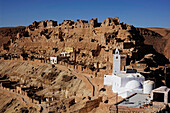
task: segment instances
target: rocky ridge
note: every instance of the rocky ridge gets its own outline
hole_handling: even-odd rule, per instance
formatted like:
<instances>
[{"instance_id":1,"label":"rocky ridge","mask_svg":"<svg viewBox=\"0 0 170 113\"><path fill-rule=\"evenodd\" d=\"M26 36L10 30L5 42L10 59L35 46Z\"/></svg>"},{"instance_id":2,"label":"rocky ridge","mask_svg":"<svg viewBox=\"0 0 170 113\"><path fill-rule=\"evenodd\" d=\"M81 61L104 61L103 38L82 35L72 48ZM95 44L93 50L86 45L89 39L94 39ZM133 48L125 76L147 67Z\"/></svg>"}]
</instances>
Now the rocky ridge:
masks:
<instances>
[{"instance_id":1,"label":"rocky ridge","mask_svg":"<svg viewBox=\"0 0 170 113\"><path fill-rule=\"evenodd\" d=\"M96 18L88 21L82 20L77 20L77 22L70 20L64 20L60 25L55 21L47 21L34 22L30 25L26 27L18 28L12 31L1 28L1 39L6 41L1 41L0 52L0 74L1 79L12 82L14 84L3 83L4 86L12 88L21 87L23 91L27 92L28 96L38 102L46 103L50 112L87 112L101 110L100 107L105 109L116 102L116 94L112 93L111 88L103 85L103 75L112 72L113 54L116 48L118 47L122 56L121 61L121 70L132 68L142 73L149 72L149 75L144 74L146 78L151 77L158 76L159 74L164 72L164 66L169 62L168 49L168 39L168 35L163 32L159 32L155 29L135 28L134 26L121 22L120 24L119 17L105 19L103 23L98 23ZM66 52L69 47L72 50L69 58L62 58L58 60L58 64L54 65L49 64L51 55L52 56L60 55L61 52ZM158 78L160 83L162 79ZM119 97L119 101L123 98Z\"/></svg>"}]
</instances>

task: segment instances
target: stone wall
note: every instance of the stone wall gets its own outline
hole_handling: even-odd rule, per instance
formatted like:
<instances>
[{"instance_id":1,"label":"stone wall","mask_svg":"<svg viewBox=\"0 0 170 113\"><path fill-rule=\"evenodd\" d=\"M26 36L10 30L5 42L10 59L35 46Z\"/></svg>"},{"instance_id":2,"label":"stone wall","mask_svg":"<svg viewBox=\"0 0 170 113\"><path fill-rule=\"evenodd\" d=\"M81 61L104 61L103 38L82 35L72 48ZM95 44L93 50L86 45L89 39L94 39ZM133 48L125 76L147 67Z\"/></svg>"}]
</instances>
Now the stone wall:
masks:
<instances>
[{"instance_id":1,"label":"stone wall","mask_svg":"<svg viewBox=\"0 0 170 113\"><path fill-rule=\"evenodd\" d=\"M12 89L4 87L3 86L1 82L0 87L1 91L8 95L11 95L11 97L14 97L20 100L20 102L27 103L27 105L31 107L32 106L36 107L36 109L37 107L39 112L41 108L40 107L36 105L36 104L40 103L38 101L27 96L27 92L23 91L22 91L20 87L16 87L16 89Z\"/></svg>"}]
</instances>

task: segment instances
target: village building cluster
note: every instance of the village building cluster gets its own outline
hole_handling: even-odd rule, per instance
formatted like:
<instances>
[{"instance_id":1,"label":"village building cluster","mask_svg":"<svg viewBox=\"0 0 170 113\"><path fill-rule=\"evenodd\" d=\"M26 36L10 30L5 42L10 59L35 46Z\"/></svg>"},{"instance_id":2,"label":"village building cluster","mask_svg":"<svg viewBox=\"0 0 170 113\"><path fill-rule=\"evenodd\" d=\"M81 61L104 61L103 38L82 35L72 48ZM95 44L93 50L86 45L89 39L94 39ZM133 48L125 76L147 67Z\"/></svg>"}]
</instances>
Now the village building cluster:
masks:
<instances>
[{"instance_id":1,"label":"village building cluster","mask_svg":"<svg viewBox=\"0 0 170 113\"><path fill-rule=\"evenodd\" d=\"M159 102L168 104L170 99L169 92L169 86L168 80L170 80L169 74L170 70L169 62L166 58L162 56L150 45L144 44L144 40L137 28L133 26L124 23L120 23L119 18L115 17L116 18L106 18L103 22L99 23L96 17L88 21L84 20L77 20L76 22L72 20L65 20L60 24L57 23L57 21L49 20L37 22L33 22L32 25L27 26L24 31L17 34L16 38L11 39L0 47L0 60L26 61L31 62L35 62L45 64L52 64L53 67L58 64L66 66L69 70L73 70L87 74L88 74L90 79L86 79L89 77L84 77L85 81L90 81L92 85L91 78L96 85L89 86L93 89L97 89L93 92L92 96L97 95L103 95L107 90L111 90L111 94L116 93L117 97L123 98L123 100L114 104L111 109L116 109L114 106L136 107L137 108L148 105L153 102L156 107ZM107 97L103 99L105 103L109 103L110 101ZM99 104L102 98L99 98L95 100ZM73 78L67 77L61 81L72 79ZM95 82L99 79L102 79L102 83ZM53 101L53 98L47 98L47 100L52 99ZM43 73L41 76L45 76ZM161 85L158 83L162 83ZM89 99L92 97L88 97Z\"/></svg>"}]
</instances>

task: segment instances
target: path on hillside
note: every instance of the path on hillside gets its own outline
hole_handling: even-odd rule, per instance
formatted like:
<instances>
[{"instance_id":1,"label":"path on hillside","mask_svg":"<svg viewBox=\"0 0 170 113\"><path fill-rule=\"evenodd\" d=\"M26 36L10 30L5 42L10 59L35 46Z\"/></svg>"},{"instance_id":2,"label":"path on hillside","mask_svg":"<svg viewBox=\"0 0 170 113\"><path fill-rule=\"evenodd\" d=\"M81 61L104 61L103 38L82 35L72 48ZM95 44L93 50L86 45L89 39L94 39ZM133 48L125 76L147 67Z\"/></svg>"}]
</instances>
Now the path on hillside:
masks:
<instances>
[{"instance_id":1,"label":"path on hillside","mask_svg":"<svg viewBox=\"0 0 170 113\"><path fill-rule=\"evenodd\" d=\"M89 78L82 73L81 72L77 72L73 70L72 71L74 75L75 73L75 75L80 77L81 75L84 79L85 76L85 81L89 84L91 85L89 86L92 90L92 96L95 96L95 87L89 79Z\"/></svg>"},{"instance_id":2,"label":"path on hillside","mask_svg":"<svg viewBox=\"0 0 170 113\"><path fill-rule=\"evenodd\" d=\"M73 68L69 68L65 66L58 64L55 66L59 68L62 70L69 71L73 74L79 78L85 83L87 87L91 89L92 95L93 96L95 96L95 87L89 79L89 78L82 73L80 72L76 72Z\"/></svg>"}]
</instances>

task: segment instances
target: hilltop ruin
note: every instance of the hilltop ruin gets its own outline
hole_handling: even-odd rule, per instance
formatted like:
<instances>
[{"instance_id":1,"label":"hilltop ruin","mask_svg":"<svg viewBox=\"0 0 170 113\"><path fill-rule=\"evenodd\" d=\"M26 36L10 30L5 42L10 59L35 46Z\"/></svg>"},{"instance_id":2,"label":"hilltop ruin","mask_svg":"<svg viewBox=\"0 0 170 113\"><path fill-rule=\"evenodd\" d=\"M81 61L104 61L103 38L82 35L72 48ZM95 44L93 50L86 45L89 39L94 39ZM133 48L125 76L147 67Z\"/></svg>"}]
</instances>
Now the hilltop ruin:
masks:
<instances>
[{"instance_id":1,"label":"hilltop ruin","mask_svg":"<svg viewBox=\"0 0 170 113\"><path fill-rule=\"evenodd\" d=\"M16 89L18 87L26 93L29 99L35 100L36 104L37 102L50 104L48 105L49 111L54 112L71 112L90 111L94 110L102 112L103 111L97 108L106 108L109 112L109 106L117 102L122 100L121 96L115 99L116 95L111 91L109 86L104 86L103 81L103 75L112 72L113 62L113 52L114 54L117 47L121 55L121 65L120 70L122 71L130 69L133 69L142 74L147 79L151 79L156 80L158 88L162 84L167 85L165 79L159 76L159 74L165 75L168 67L169 57L166 53L165 57L162 51L155 47L155 42L153 46L149 39L146 39L147 36L156 37L160 39L163 44L165 39L161 39L162 35L156 32L135 27L119 21L118 17L114 18L107 18L101 23L99 23L96 17L88 21L84 20L77 20L76 22L72 20L65 20L59 25L57 21L49 20L34 22L29 26L18 28L16 31L9 28L7 31L1 31L0 44L0 79L2 83L2 88L6 87ZM55 60L57 59L56 64L50 64L50 57L55 57L58 56ZM8 81L14 81L13 85ZM69 53L69 55L65 55L65 53Z\"/></svg>"}]
</instances>

